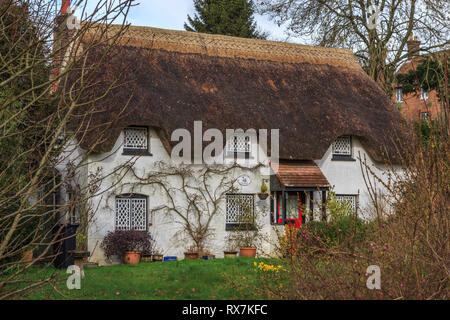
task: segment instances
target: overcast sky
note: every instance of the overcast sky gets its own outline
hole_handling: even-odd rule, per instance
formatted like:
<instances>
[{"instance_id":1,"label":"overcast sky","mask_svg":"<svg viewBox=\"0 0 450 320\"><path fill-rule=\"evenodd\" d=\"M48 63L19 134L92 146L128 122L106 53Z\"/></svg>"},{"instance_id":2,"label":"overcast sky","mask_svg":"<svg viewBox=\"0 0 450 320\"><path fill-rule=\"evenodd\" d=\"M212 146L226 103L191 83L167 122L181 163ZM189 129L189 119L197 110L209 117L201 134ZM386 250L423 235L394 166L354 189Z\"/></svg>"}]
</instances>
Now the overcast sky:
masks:
<instances>
[{"instance_id":1,"label":"overcast sky","mask_svg":"<svg viewBox=\"0 0 450 320\"><path fill-rule=\"evenodd\" d=\"M194 12L193 0L138 0L139 5L132 8L128 16L128 22L133 25L142 26L149 26L168 29L179 30L184 30L184 24L187 20L187 14L193 16L195 11ZM270 32L269 40L284 41L302 43L301 40L294 38L287 38L283 26L279 27L266 16L255 15L255 18L258 26L261 30ZM94 0L88 0L88 6L95 5L96 1Z\"/></svg>"}]
</instances>

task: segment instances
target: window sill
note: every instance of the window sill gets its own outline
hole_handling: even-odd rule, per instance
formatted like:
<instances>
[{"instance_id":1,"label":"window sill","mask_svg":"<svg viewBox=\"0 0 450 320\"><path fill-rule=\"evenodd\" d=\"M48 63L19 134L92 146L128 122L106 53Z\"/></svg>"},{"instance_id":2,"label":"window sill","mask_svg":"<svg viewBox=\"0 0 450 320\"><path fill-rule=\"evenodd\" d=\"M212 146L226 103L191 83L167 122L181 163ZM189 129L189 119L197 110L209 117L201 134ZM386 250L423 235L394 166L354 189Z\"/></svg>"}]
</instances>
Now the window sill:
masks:
<instances>
[{"instance_id":1,"label":"window sill","mask_svg":"<svg viewBox=\"0 0 450 320\"><path fill-rule=\"evenodd\" d=\"M243 224L231 223L227 223L225 229L227 231L256 231L254 224Z\"/></svg>"},{"instance_id":2,"label":"window sill","mask_svg":"<svg viewBox=\"0 0 450 320\"><path fill-rule=\"evenodd\" d=\"M130 149L123 149L122 155L129 155L136 156L134 155L143 156L152 156L152 155L148 150Z\"/></svg>"},{"instance_id":3,"label":"window sill","mask_svg":"<svg viewBox=\"0 0 450 320\"><path fill-rule=\"evenodd\" d=\"M344 155L332 155L332 159L330 160L335 161L355 161L357 160L352 157L353 156Z\"/></svg>"},{"instance_id":4,"label":"window sill","mask_svg":"<svg viewBox=\"0 0 450 320\"><path fill-rule=\"evenodd\" d=\"M254 157L249 155L251 154L247 152L229 152L227 151L225 155L225 158L228 159L254 159Z\"/></svg>"}]
</instances>

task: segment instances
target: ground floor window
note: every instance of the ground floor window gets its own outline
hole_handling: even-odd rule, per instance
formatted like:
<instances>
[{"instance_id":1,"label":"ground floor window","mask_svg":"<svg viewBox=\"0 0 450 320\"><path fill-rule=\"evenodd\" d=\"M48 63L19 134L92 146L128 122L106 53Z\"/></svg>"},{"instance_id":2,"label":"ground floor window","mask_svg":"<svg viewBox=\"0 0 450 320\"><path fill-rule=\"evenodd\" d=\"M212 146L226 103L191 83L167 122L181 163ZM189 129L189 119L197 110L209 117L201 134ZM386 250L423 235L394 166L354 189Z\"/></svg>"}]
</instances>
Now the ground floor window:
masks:
<instances>
[{"instance_id":1,"label":"ground floor window","mask_svg":"<svg viewBox=\"0 0 450 320\"><path fill-rule=\"evenodd\" d=\"M226 230L233 230L245 224L254 224L254 194L226 194Z\"/></svg>"},{"instance_id":2,"label":"ground floor window","mask_svg":"<svg viewBox=\"0 0 450 320\"><path fill-rule=\"evenodd\" d=\"M337 194L336 196L336 200L340 202L345 203L348 207L349 211L354 214L356 214L358 207L358 195L347 195Z\"/></svg>"},{"instance_id":3,"label":"ground floor window","mask_svg":"<svg viewBox=\"0 0 450 320\"><path fill-rule=\"evenodd\" d=\"M116 230L127 230L131 229L145 231L147 228L147 197L143 195L137 195L135 194L131 195L127 194L125 195L121 195L116 197L116 205L115 209L116 219L115 224Z\"/></svg>"}]
</instances>

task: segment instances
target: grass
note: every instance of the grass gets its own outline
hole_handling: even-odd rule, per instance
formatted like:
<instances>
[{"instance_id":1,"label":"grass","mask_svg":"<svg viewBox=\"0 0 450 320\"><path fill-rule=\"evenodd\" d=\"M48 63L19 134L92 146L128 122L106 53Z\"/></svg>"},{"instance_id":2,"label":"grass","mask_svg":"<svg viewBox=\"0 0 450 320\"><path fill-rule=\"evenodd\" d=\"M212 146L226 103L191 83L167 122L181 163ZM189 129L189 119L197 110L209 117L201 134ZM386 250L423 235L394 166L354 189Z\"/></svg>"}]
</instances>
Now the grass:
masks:
<instances>
[{"instance_id":1,"label":"grass","mask_svg":"<svg viewBox=\"0 0 450 320\"><path fill-rule=\"evenodd\" d=\"M41 279L44 273L48 275L57 272L59 280L53 285L47 284L25 298L30 299L248 299L261 299L250 292L243 292L237 293L236 289L230 286L227 276L232 277L238 273L247 275L248 281L256 281L254 262L273 261L268 259L257 259L241 257L236 259L190 260L146 263L142 262L137 265L122 265L94 268L85 268L85 278L81 280L81 290L67 290L66 283L68 275L64 270L58 270L51 268L45 269L37 267L32 268L27 274L27 278Z\"/></svg>"}]
</instances>

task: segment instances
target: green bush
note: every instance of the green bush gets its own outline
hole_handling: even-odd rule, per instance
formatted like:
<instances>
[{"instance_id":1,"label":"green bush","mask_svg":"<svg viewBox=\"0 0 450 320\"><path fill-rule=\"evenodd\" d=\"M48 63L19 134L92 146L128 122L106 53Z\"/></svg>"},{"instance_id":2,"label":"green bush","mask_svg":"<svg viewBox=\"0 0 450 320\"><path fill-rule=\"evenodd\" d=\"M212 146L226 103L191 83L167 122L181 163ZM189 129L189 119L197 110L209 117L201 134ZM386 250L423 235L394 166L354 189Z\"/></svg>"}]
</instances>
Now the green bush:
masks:
<instances>
[{"instance_id":1,"label":"green bush","mask_svg":"<svg viewBox=\"0 0 450 320\"><path fill-rule=\"evenodd\" d=\"M353 216L340 216L329 222L319 221L312 221L306 225L309 230L315 237L319 237L324 245L328 247L332 246L345 244L350 245L365 239L370 225L360 218Z\"/></svg>"}]
</instances>

